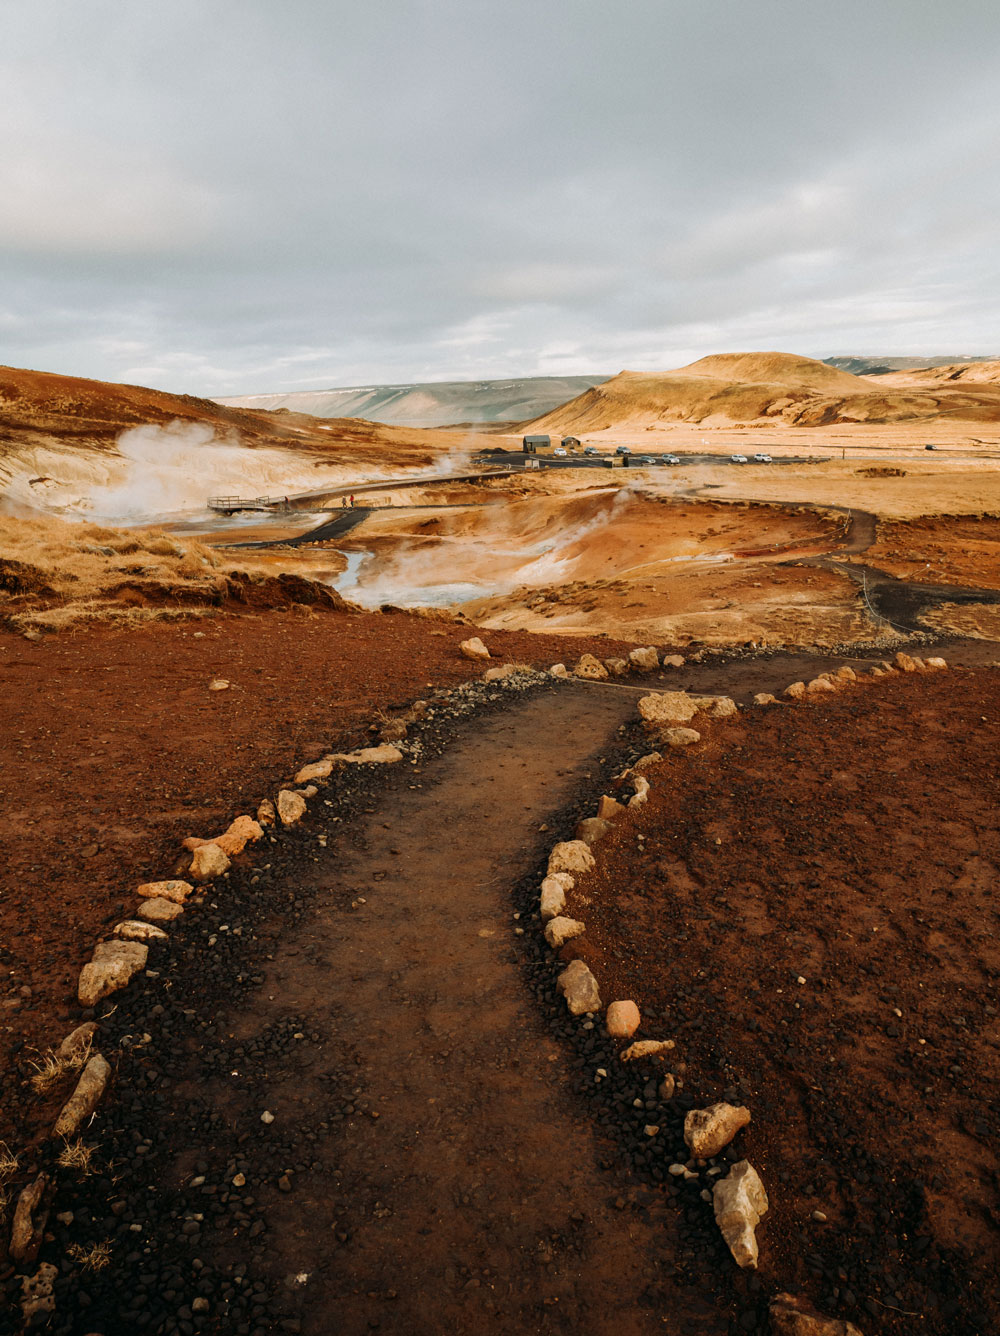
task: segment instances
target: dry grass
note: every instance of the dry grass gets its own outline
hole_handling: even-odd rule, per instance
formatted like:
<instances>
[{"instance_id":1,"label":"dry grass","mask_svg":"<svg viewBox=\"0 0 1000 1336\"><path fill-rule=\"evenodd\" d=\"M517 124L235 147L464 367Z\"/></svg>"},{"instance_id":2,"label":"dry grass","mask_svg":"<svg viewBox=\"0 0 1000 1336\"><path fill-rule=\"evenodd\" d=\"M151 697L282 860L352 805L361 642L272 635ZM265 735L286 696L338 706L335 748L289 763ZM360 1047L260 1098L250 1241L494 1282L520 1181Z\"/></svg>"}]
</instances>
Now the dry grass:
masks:
<instances>
[{"instance_id":1,"label":"dry grass","mask_svg":"<svg viewBox=\"0 0 1000 1336\"><path fill-rule=\"evenodd\" d=\"M13 1199L6 1181L15 1174L19 1166L19 1156L13 1153L5 1142L0 1141L0 1222L6 1221L11 1203Z\"/></svg>"},{"instance_id":2,"label":"dry grass","mask_svg":"<svg viewBox=\"0 0 1000 1336\"><path fill-rule=\"evenodd\" d=\"M175 538L157 529L119 529L93 524L76 524L54 519L17 519L0 516L0 616L16 631L57 630L98 621L111 621L127 625L154 619L206 614L206 605L219 597L232 566L205 544ZM253 569L253 564L241 559L241 569Z\"/></svg>"},{"instance_id":3,"label":"dry grass","mask_svg":"<svg viewBox=\"0 0 1000 1336\"><path fill-rule=\"evenodd\" d=\"M46 1093L61 1081L66 1075L80 1070L86 1065L91 1053L92 1041L88 1040L85 1046L68 1057L61 1056L53 1049L46 1050L41 1056L41 1061L32 1060L32 1064L37 1070L31 1078L31 1084L34 1090L40 1094Z\"/></svg>"},{"instance_id":4,"label":"dry grass","mask_svg":"<svg viewBox=\"0 0 1000 1336\"><path fill-rule=\"evenodd\" d=\"M72 1244L67 1250L67 1256L72 1260L78 1263L85 1270L99 1271L103 1269L110 1263L111 1249L110 1243L103 1241L86 1247L80 1244Z\"/></svg>"},{"instance_id":5,"label":"dry grass","mask_svg":"<svg viewBox=\"0 0 1000 1336\"><path fill-rule=\"evenodd\" d=\"M82 1177L88 1176L96 1171L96 1148L85 1144L80 1138L72 1142L66 1142L57 1159L57 1163L60 1167L76 1173Z\"/></svg>"}]
</instances>

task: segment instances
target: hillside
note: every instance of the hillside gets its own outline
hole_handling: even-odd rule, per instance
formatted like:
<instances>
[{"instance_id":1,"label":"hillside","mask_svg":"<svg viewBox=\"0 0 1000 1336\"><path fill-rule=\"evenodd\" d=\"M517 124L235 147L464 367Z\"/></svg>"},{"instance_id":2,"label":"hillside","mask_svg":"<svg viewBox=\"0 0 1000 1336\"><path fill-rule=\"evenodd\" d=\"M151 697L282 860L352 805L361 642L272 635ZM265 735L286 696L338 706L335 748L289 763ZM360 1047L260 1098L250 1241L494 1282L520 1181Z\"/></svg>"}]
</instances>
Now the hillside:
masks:
<instances>
[{"instance_id":1,"label":"hillside","mask_svg":"<svg viewBox=\"0 0 1000 1336\"><path fill-rule=\"evenodd\" d=\"M981 384L969 389L945 386L882 389L887 377L869 381L811 359L780 353L711 355L675 371L660 373L623 372L530 424L532 430L555 432L595 432L610 429L636 429L674 422L724 425L767 420L801 428L839 423L880 424L948 418L984 422L1000 422L1000 386Z\"/></svg>"},{"instance_id":2,"label":"hillside","mask_svg":"<svg viewBox=\"0 0 1000 1336\"><path fill-rule=\"evenodd\" d=\"M880 376L879 381L884 384L933 388L938 386L971 385L1000 386L1000 360L985 360L980 362L927 366L910 370L901 370Z\"/></svg>"},{"instance_id":3,"label":"hillside","mask_svg":"<svg viewBox=\"0 0 1000 1336\"><path fill-rule=\"evenodd\" d=\"M963 365L993 360L990 356L963 355L952 355L926 358L912 357L840 356L823 359L825 364L851 373L858 376L882 376L890 372Z\"/></svg>"},{"instance_id":4,"label":"hillside","mask_svg":"<svg viewBox=\"0 0 1000 1336\"><path fill-rule=\"evenodd\" d=\"M454 426L460 424L527 420L551 410L605 379L602 375L547 377L481 381L395 384L313 391L223 397L217 401L220 405L258 410L290 410L302 414L347 418L364 417L384 423L414 427Z\"/></svg>"}]
</instances>

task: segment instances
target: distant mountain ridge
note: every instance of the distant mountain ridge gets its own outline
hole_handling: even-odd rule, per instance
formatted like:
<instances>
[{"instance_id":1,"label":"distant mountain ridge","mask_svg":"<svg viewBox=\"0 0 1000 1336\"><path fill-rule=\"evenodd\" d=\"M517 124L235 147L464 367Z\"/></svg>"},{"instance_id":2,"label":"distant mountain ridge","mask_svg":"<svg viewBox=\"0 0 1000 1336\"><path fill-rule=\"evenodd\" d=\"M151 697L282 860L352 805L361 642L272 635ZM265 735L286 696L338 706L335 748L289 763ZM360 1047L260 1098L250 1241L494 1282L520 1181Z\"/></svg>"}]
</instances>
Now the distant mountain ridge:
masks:
<instances>
[{"instance_id":1,"label":"distant mountain ridge","mask_svg":"<svg viewBox=\"0 0 1000 1336\"><path fill-rule=\"evenodd\" d=\"M881 375L894 372L968 364L997 360L996 354L980 355L957 355L925 358L917 357L884 357L842 356L823 359L824 364L855 375Z\"/></svg>"},{"instance_id":2,"label":"distant mountain ridge","mask_svg":"<svg viewBox=\"0 0 1000 1336\"><path fill-rule=\"evenodd\" d=\"M575 376L509 378L498 380L390 384L311 391L219 397L214 401L226 407L273 411L284 410L321 417L354 418L361 417L387 424L411 427L439 427L503 421L525 421L544 414L609 378L607 374Z\"/></svg>"}]
</instances>

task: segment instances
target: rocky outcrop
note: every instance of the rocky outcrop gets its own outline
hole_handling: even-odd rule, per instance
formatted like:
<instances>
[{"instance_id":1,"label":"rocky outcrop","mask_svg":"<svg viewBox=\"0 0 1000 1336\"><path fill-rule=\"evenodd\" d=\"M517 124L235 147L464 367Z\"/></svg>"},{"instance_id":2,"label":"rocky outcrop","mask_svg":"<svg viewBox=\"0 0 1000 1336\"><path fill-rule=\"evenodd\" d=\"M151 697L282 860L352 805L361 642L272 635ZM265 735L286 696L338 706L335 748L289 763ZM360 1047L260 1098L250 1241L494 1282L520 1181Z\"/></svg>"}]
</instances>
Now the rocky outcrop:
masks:
<instances>
[{"instance_id":1,"label":"rocky outcrop","mask_svg":"<svg viewBox=\"0 0 1000 1336\"><path fill-rule=\"evenodd\" d=\"M597 980L583 960L575 959L558 975L557 988L564 997L569 1011L574 1015L597 1012L602 1008Z\"/></svg>"},{"instance_id":2,"label":"rocky outcrop","mask_svg":"<svg viewBox=\"0 0 1000 1336\"><path fill-rule=\"evenodd\" d=\"M767 1195L760 1177L749 1161L744 1160L735 1164L727 1176L716 1183L713 1194L713 1204L715 1219L738 1266L753 1269L757 1266L759 1250L755 1232L758 1223L768 1209Z\"/></svg>"},{"instance_id":3,"label":"rocky outcrop","mask_svg":"<svg viewBox=\"0 0 1000 1336\"><path fill-rule=\"evenodd\" d=\"M692 1109L685 1118L684 1139L694 1158L709 1159L718 1155L751 1120L750 1110L743 1106L734 1106L727 1103L717 1103L702 1109Z\"/></svg>"},{"instance_id":4,"label":"rocky outcrop","mask_svg":"<svg viewBox=\"0 0 1000 1336\"><path fill-rule=\"evenodd\" d=\"M149 949L143 944L128 941L116 940L98 944L94 951L92 961L84 966L81 972L78 985L78 998L82 1006L91 1007L103 998L125 987L134 975L145 967Z\"/></svg>"}]
</instances>

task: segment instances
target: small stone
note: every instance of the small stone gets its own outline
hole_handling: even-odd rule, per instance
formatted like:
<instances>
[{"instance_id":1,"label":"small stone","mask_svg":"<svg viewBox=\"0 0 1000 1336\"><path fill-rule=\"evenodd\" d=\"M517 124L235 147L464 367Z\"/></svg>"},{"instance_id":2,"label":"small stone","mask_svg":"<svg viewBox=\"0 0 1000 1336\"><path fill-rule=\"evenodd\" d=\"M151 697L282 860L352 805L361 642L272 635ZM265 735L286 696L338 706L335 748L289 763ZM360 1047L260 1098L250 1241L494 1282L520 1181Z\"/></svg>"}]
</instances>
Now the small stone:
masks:
<instances>
[{"instance_id":1,"label":"small stone","mask_svg":"<svg viewBox=\"0 0 1000 1336\"><path fill-rule=\"evenodd\" d=\"M515 674L518 670L515 664L510 663L493 667L487 670L483 677L483 682L491 682L504 680Z\"/></svg>"},{"instance_id":2,"label":"small stone","mask_svg":"<svg viewBox=\"0 0 1000 1336\"><path fill-rule=\"evenodd\" d=\"M806 686L804 682L799 681L791 684L785 688L783 695L788 699L800 699L804 697L806 693Z\"/></svg>"},{"instance_id":3,"label":"small stone","mask_svg":"<svg viewBox=\"0 0 1000 1336\"><path fill-rule=\"evenodd\" d=\"M179 880L168 880L154 883L145 883L137 887L136 894L142 898L150 899L163 898L182 905L194 889L190 882Z\"/></svg>"},{"instance_id":4,"label":"small stone","mask_svg":"<svg viewBox=\"0 0 1000 1336\"><path fill-rule=\"evenodd\" d=\"M636 672L652 672L657 670L659 666L659 657L655 648L651 647L638 647L631 650L628 655L628 663Z\"/></svg>"},{"instance_id":5,"label":"small stone","mask_svg":"<svg viewBox=\"0 0 1000 1336\"><path fill-rule=\"evenodd\" d=\"M40 1264L37 1272L32 1277L24 1276L21 1281L22 1297L21 1308L26 1328L37 1328L46 1323L34 1321L39 1314L53 1314L55 1309L54 1283L58 1275L58 1267L48 1262Z\"/></svg>"},{"instance_id":6,"label":"small stone","mask_svg":"<svg viewBox=\"0 0 1000 1336\"><path fill-rule=\"evenodd\" d=\"M679 669L685 667L685 659L680 655L675 654L673 655L665 655L662 660L662 667L665 668Z\"/></svg>"},{"instance_id":7,"label":"small stone","mask_svg":"<svg viewBox=\"0 0 1000 1336\"><path fill-rule=\"evenodd\" d=\"M750 1110L743 1106L734 1106L727 1103L716 1103L706 1108L690 1110L685 1119L684 1130L684 1139L695 1159L710 1159L719 1154L733 1139L739 1131L751 1121Z\"/></svg>"},{"instance_id":8,"label":"small stone","mask_svg":"<svg viewBox=\"0 0 1000 1336\"><path fill-rule=\"evenodd\" d=\"M769 1307L770 1325L773 1336L862 1336L861 1330L854 1324L846 1320L825 1318L806 1300L780 1292L771 1302Z\"/></svg>"},{"instance_id":9,"label":"small stone","mask_svg":"<svg viewBox=\"0 0 1000 1336\"><path fill-rule=\"evenodd\" d=\"M684 727L672 727L663 731L660 736L664 744L674 749L685 748L701 741L701 734L696 730Z\"/></svg>"},{"instance_id":10,"label":"small stone","mask_svg":"<svg viewBox=\"0 0 1000 1336\"><path fill-rule=\"evenodd\" d=\"M578 823L574 833L575 839L580 840L589 846L598 842L611 828L611 824L608 820L598 817L584 818Z\"/></svg>"},{"instance_id":11,"label":"small stone","mask_svg":"<svg viewBox=\"0 0 1000 1336\"><path fill-rule=\"evenodd\" d=\"M185 912L181 905L169 900L158 898L145 901L136 911L139 918L151 924L161 924L171 922ZM119 935L127 938L128 934L119 934ZM142 940L137 937L131 940Z\"/></svg>"},{"instance_id":12,"label":"small stone","mask_svg":"<svg viewBox=\"0 0 1000 1336\"><path fill-rule=\"evenodd\" d=\"M627 676L629 666L626 660L619 657L612 657L602 661L610 676L614 678L622 678Z\"/></svg>"},{"instance_id":13,"label":"small stone","mask_svg":"<svg viewBox=\"0 0 1000 1336\"><path fill-rule=\"evenodd\" d=\"M658 1090L658 1094L660 1099L665 1102L673 1098L676 1091L676 1079L672 1073L666 1073L660 1083Z\"/></svg>"},{"instance_id":14,"label":"small stone","mask_svg":"<svg viewBox=\"0 0 1000 1336\"><path fill-rule=\"evenodd\" d=\"M84 1066L74 1091L63 1108L53 1128L53 1136L69 1138L75 1135L92 1115L106 1087L111 1068L101 1054L93 1054Z\"/></svg>"},{"instance_id":15,"label":"small stone","mask_svg":"<svg viewBox=\"0 0 1000 1336\"><path fill-rule=\"evenodd\" d=\"M348 753L335 753L326 758L334 762L353 764L391 764L403 760L403 753L396 745L388 743L383 743L375 747L364 748Z\"/></svg>"},{"instance_id":16,"label":"small stone","mask_svg":"<svg viewBox=\"0 0 1000 1336\"><path fill-rule=\"evenodd\" d=\"M838 689L835 683L828 677L821 675L813 679L807 684L806 691L808 695L827 694L835 693Z\"/></svg>"},{"instance_id":17,"label":"small stone","mask_svg":"<svg viewBox=\"0 0 1000 1336\"><path fill-rule=\"evenodd\" d=\"M99 943L93 953L92 961L83 967L78 981L78 997L82 1006L90 1007L103 998L126 986L133 976L145 967L149 950L143 943L117 940Z\"/></svg>"},{"instance_id":18,"label":"small stone","mask_svg":"<svg viewBox=\"0 0 1000 1336\"><path fill-rule=\"evenodd\" d=\"M259 805L257 811L257 817L258 823L262 826L270 826L275 823L276 815L274 804L270 800L265 798Z\"/></svg>"},{"instance_id":19,"label":"small stone","mask_svg":"<svg viewBox=\"0 0 1000 1336\"><path fill-rule=\"evenodd\" d=\"M126 940L148 943L153 941L166 940L168 935L161 929L148 922L136 920L129 920L118 923L111 932L114 937Z\"/></svg>"},{"instance_id":20,"label":"small stone","mask_svg":"<svg viewBox=\"0 0 1000 1336\"><path fill-rule=\"evenodd\" d=\"M608 1006L606 1016L606 1028L609 1036L618 1039L630 1039L639 1028L641 1021L639 1009L636 1003L631 1000L619 1000L613 1002Z\"/></svg>"},{"instance_id":21,"label":"small stone","mask_svg":"<svg viewBox=\"0 0 1000 1336\"><path fill-rule=\"evenodd\" d=\"M302 795L286 789L282 789L277 796L276 806L277 814L282 824L287 827L297 824L306 812L306 801Z\"/></svg>"},{"instance_id":22,"label":"small stone","mask_svg":"<svg viewBox=\"0 0 1000 1336\"><path fill-rule=\"evenodd\" d=\"M268 1125L274 1122L275 1116L269 1111L265 1110L260 1117L261 1122Z\"/></svg>"},{"instance_id":23,"label":"small stone","mask_svg":"<svg viewBox=\"0 0 1000 1336\"><path fill-rule=\"evenodd\" d=\"M555 663L549 670L550 676L559 679L568 679L569 673L564 664L560 663Z\"/></svg>"},{"instance_id":24,"label":"small stone","mask_svg":"<svg viewBox=\"0 0 1000 1336\"><path fill-rule=\"evenodd\" d=\"M753 699L755 704L759 706L764 706L777 703L777 699L773 694L765 692L755 693Z\"/></svg>"},{"instance_id":25,"label":"small stone","mask_svg":"<svg viewBox=\"0 0 1000 1336\"><path fill-rule=\"evenodd\" d=\"M620 1057L623 1062L627 1062L650 1058L659 1058L675 1048L675 1042L671 1040L650 1040L636 1041L621 1053Z\"/></svg>"},{"instance_id":26,"label":"small stone","mask_svg":"<svg viewBox=\"0 0 1000 1336\"><path fill-rule=\"evenodd\" d=\"M217 692L228 690L231 684L227 679L212 679L208 685L208 691Z\"/></svg>"},{"instance_id":27,"label":"small stone","mask_svg":"<svg viewBox=\"0 0 1000 1336\"><path fill-rule=\"evenodd\" d=\"M938 671L947 669L948 665L946 660L942 657L937 656L927 658L924 665L929 669Z\"/></svg>"},{"instance_id":28,"label":"small stone","mask_svg":"<svg viewBox=\"0 0 1000 1336\"><path fill-rule=\"evenodd\" d=\"M41 1246L44 1228L48 1212L41 1204L49 1182L46 1173L42 1173L20 1193L15 1210L8 1252L11 1259L17 1263L33 1262Z\"/></svg>"},{"instance_id":29,"label":"small stone","mask_svg":"<svg viewBox=\"0 0 1000 1336\"><path fill-rule=\"evenodd\" d=\"M550 854L547 867L547 875L560 872L583 873L592 870L595 866L595 860L588 845L578 840L556 843Z\"/></svg>"},{"instance_id":30,"label":"small stone","mask_svg":"<svg viewBox=\"0 0 1000 1336\"><path fill-rule=\"evenodd\" d=\"M608 670L604 666L596 657L590 654L583 654L573 670L574 677L584 680L606 680L609 676Z\"/></svg>"},{"instance_id":31,"label":"small stone","mask_svg":"<svg viewBox=\"0 0 1000 1336\"><path fill-rule=\"evenodd\" d=\"M893 665L902 672L911 673L917 671L917 665L915 661L912 657L901 651L898 651L893 660Z\"/></svg>"},{"instance_id":32,"label":"small stone","mask_svg":"<svg viewBox=\"0 0 1000 1336\"><path fill-rule=\"evenodd\" d=\"M634 808L642 806L647 802L650 789L650 782L642 775L635 775L633 779L634 787L635 791L633 796L629 799L628 808Z\"/></svg>"},{"instance_id":33,"label":"small stone","mask_svg":"<svg viewBox=\"0 0 1000 1336\"><path fill-rule=\"evenodd\" d=\"M575 959L558 975L557 986L564 997L570 1012L575 1015L600 1011L601 1005L598 985L594 976L583 960Z\"/></svg>"},{"instance_id":34,"label":"small stone","mask_svg":"<svg viewBox=\"0 0 1000 1336\"><path fill-rule=\"evenodd\" d=\"M828 1219L827 1215L818 1209L811 1212L811 1218L812 1220L818 1223L826 1223Z\"/></svg>"},{"instance_id":35,"label":"small stone","mask_svg":"<svg viewBox=\"0 0 1000 1336\"><path fill-rule=\"evenodd\" d=\"M586 930L586 925L578 920L561 916L555 916L547 922L544 932L545 938L550 947L557 949L561 948L566 942L584 934Z\"/></svg>"},{"instance_id":36,"label":"small stone","mask_svg":"<svg viewBox=\"0 0 1000 1336\"><path fill-rule=\"evenodd\" d=\"M632 774L643 772L650 767L663 761L663 757L659 750L646 754L634 763L630 770Z\"/></svg>"},{"instance_id":37,"label":"small stone","mask_svg":"<svg viewBox=\"0 0 1000 1336\"><path fill-rule=\"evenodd\" d=\"M566 902L566 893L574 886L574 878L568 873L555 873L549 875L542 881L540 895L540 912L544 922L561 914Z\"/></svg>"},{"instance_id":38,"label":"small stone","mask_svg":"<svg viewBox=\"0 0 1000 1336\"><path fill-rule=\"evenodd\" d=\"M619 816L626 810L624 806L611 796L603 795L599 801L596 815L598 818L609 821Z\"/></svg>"},{"instance_id":39,"label":"small stone","mask_svg":"<svg viewBox=\"0 0 1000 1336\"><path fill-rule=\"evenodd\" d=\"M659 1133L660 1129L659 1125L646 1124L644 1128L644 1135L650 1138L654 1137Z\"/></svg>"},{"instance_id":40,"label":"small stone","mask_svg":"<svg viewBox=\"0 0 1000 1336\"><path fill-rule=\"evenodd\" d=\"M68 1034L62 1041L57 1050L57 1057L71 1062L88 1052L99 1027L96 1021L89 1021L83 1023Z\"/></svg>"},{"instance_id":41,"label":"small stone","mask_svg":"<svg viewBox=\"0 0 1000 1336\"><path fill-rule=\"evenodd\" d=\"M477 637L472 637L460 643L459 648L463 657L473 660L487 660L491 657L490 652L481 639Z\"/></svg>"},{"instance_id":42,"label":"small stone","mask_svg":"<svg viewBox=\"0 0 1000 1336\"><path fill-rule=\"evenodd\" d=\"M734 1165L726 1177L716 1182L713 1193L715 1219L738 1266L753 1269L757 1266L759 1252L755 1232L756 1226L768 1209L767 1195L760 1177L749 1161L743 1160Z\"/></svg>"},{"instance_id":43,"label":"small stone","mask_svg":"<svg viewBox=\"0 0 1000 1336\"><path fill-rule=\"evenodd\" d=\"M210 1311L210 1304L208 1299L203 1296L198 1296L192 1300L191 1307L192 1313L198 1314L202 1313L206 1313Z\"/></svg>"},{"instance_id":44,"label":"small stone","mask_svg":"<svg viewBox=\"0 0 1000 1336\"><path fill-rule=\"evenodd\" d=\"M210 842L196 849L193 855L189 874L198 882L205 882L221 875L230 868L230 859L218 845Z\"/></svg>"},{"instance_id":45,"label":"small stone","mask_svg":"<svg viewBox=\"0 0 1000 1336\"><path fill-rule=\"evenodd\" d=\"M245 1187L247 1179L243 1173L237 1173L231 1181L233 1186L240 1188Z\"/></svg>"}]
</instances>

